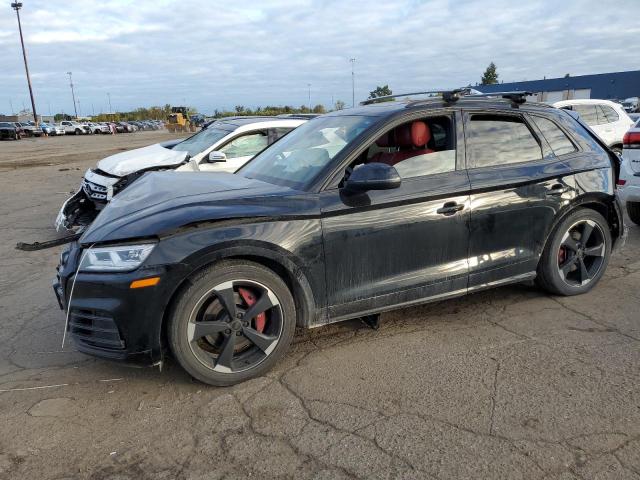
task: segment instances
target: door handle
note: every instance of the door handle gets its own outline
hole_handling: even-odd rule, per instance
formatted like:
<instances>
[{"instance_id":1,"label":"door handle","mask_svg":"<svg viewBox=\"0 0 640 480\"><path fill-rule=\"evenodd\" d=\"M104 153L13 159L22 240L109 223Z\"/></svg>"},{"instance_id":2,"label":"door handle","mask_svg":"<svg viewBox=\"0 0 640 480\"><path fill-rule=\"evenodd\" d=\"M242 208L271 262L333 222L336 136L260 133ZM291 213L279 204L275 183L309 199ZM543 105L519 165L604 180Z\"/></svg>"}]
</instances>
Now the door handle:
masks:
<instances>
[{"instance_id":1,"label":"door handle","mask_svg":"<svg viewBox=\"0 0 640 480\"><path fill-rule=\"evenodd\" d=\"M547 190L545 194L548 196L558 196L563 194L568 191L568 188L561 184L556 184L551 187L551 188Z\"/></svg>"},{"instance_id":2,"label":"door handle","mask_svg":"<svg viewBox=\"0 0 640 480\"><path fill-rule=\"evenodd\" d=\"M455 202L446 202L441 208L437 210L437 213L443 215L448 216L452 215L461 210L465 208L463 204L458 204Z\"/></svg>"}]
</instances>

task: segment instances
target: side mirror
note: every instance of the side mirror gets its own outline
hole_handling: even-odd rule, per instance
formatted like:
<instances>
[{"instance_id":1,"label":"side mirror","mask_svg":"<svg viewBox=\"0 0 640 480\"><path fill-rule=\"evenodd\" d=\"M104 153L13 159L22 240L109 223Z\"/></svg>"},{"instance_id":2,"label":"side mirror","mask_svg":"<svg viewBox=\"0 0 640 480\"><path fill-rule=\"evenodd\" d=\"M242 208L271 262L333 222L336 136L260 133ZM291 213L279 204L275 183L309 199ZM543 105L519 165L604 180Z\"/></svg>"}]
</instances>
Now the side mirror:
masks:
<instances>
[{"instance_id":1,"label":"side mirror","mask_svg":"<svg viewBox=\"0 0 640 480\"><path fill-rule=\"evenodd\" d=\"M397 188L401 185L401 178L394 167L383 163L370 163L359 166L354 170L344 184L343 190L348 193L359 193L371 190L385 190Z\"/></svg>"},{"instance_id":2,"label":"side mirror","mask_svg":"<svg viewBox=\"0 0 640 480\"><path fill-rule=\"evenodd\" d=\"M208 163L226 162L227 160L226 154L222 152L218 151L213 151L211 152L210 152L207 158Z\"/></svg>"}]
</instances>

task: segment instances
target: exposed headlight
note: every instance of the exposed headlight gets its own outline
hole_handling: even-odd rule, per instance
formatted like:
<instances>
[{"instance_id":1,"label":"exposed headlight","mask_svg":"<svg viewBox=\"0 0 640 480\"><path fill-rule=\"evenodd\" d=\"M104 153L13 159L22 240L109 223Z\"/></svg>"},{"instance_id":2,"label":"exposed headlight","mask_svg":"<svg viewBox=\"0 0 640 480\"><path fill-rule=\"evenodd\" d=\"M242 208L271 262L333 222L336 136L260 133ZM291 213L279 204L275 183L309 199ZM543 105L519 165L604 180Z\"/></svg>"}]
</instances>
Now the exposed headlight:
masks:
<instances>
[{"instance_id":1,"label":"exposed headlight","mask_svg":"<svg viewBox=\"0 0 640 480\"><path fill-rule=\"evenodd\" d=\"M85 253L80 268L81 271L102 272L129 271L138 268L146 259L155 247L155 244L143 244L141 245L132 245L101 247L91 248Z\"/></svg>"}]
</instances>

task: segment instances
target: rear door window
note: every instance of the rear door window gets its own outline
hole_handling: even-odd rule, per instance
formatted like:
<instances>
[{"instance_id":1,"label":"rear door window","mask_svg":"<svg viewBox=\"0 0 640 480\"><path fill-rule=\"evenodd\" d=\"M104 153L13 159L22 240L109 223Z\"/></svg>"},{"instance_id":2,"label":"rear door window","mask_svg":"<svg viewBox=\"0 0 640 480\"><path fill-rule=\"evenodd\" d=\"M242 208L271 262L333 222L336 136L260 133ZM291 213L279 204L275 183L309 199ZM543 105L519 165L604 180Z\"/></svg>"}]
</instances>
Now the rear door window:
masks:
<instances>
[{"instance_id":1,"label":"rear door window","mask_svg":"<svg viewBox=\"0 0 640 480\"><path fill-rule=\"evenodd\" d=\"M467 161L469 168L477 168L526 162L537 161L543 158L541 146L522 117L516 116L488 114L472 114L465 130L466 141Z\"/></svg>"},{"instance_id":2,"label":"rear door window","mask_svg":"<svg viewBox=\"0 0 640 480\"><path fill-rule=\"evenodd\" d=\"M268 134L268 141L269 145L270 145L288 133L293 130L293 127L280 127L274 128L269 129Z\"/></svg>"},{"instance_id":3,"label":"rear door window","mask_svg":"<svg viewBox=\"0 0 640 480\"><path fill-rule=\"evenodd\" d=\"M615 110L611 107L607 105L598 105L598 113L603 120L599 123L612 123L618 121L619 117Z\"/></svg>"},{"instance_id":4,"label":"rear door window","mask_svg":"<svg viewBox=\"0 0 640 480\"><path fill-rule=\"evenodd\" d=\"M533 116L532 119L541 132L556 156L564 155L565 154L575 152L576 148L569 138L567 136L555 123L548 119L536 116Z\"/></svg>"},{"instance_id":5,"label":"rear door window","mask_svg":"<svg viewBox=\"0 0 640 480\"><path fill-rule=\"evenodd\" d=\"M581 118L588 126L597 125L600 123L597 113L596 105L573 105L572 108L574 111L578 112Z\"/></svg>"}]
</instances>

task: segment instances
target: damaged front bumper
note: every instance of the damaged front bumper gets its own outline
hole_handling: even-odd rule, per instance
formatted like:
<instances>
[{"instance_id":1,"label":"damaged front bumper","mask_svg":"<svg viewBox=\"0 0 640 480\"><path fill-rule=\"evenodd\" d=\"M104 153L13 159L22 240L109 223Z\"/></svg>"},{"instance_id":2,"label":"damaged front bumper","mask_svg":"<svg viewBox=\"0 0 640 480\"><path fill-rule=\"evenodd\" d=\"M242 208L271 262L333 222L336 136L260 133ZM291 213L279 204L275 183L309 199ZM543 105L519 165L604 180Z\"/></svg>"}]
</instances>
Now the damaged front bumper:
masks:
<instances>
[{"instance_id":1,"label":"damaged front bumper","mask_svg":"<svg viewBox=\"0 0 640 480\"><path fill-rule=\"evenodd\" d=\"M57 216L54 224L57 231L64 229L70 230L76 227L86 226L90 224L113 196L115 185L123 179L116 177L110 177L102 175L91 170L87 170L83 179L80 189L64 202Z\"/></svg>"},{"instance_id":2,"label":"damaged front bumper","mask_svg":"<svg viewBox=\"0 0 640 480\"><path fill-rule=\"evenodd\" d=\"M83 353L136 366L152 366L163 360L162 339L162 320L165 310L179 280L186 273L181 265L168 266L160 265L140 268L130 272L78 272L78 266L84 250L78 242L72 242L62 251L52 288L61 309L68 313L67 333L77 349ZM162 279L158 285L145 288L129 288L133 281L158 275Z\"/></svg>"}]
</instances>

